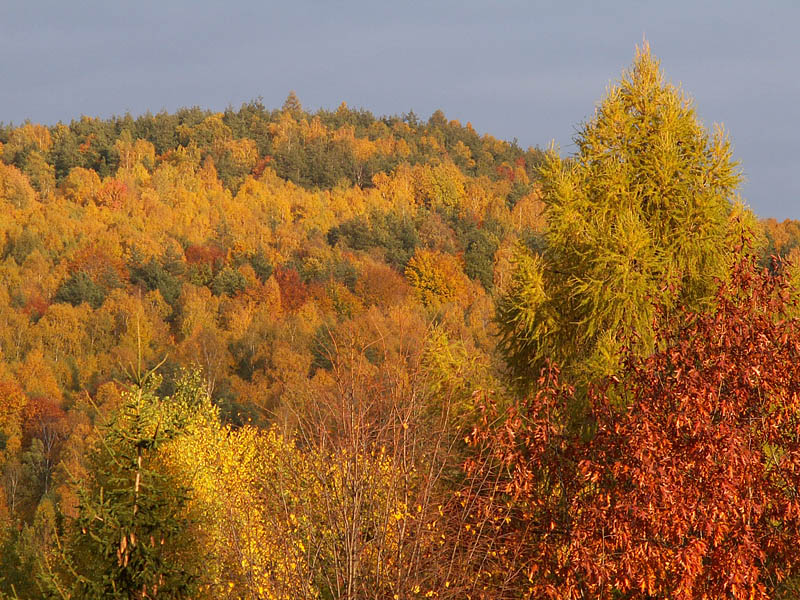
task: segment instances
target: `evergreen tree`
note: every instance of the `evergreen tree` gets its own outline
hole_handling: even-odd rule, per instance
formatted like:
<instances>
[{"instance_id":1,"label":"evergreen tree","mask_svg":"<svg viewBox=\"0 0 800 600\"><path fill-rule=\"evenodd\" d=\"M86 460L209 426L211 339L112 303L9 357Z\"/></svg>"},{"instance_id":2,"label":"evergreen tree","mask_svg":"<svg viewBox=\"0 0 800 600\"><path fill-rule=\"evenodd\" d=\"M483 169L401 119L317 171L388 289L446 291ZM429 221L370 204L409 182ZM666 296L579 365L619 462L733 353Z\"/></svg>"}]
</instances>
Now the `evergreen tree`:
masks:
<instances>
[{"instance_id":1,"label":"evergreen tree","mask_svg":"<svg viewBox=\"0 0 800 600\"><path fill-rule=\"evenodd\" d=\"M78 488L79 514L67 527L58 562L44 582L52 596L75 600L105 598L111 599L184 598L194 597L197 575L195 559L191 558L188 530L188 490L159 466L158 449L180 430L172 412L153 392L158 386L160 380L151 373L138 379L136 387L128 393L124 404L107 425L89 457L89 477ZM177 402L187 393L179 389ZM199 385L194 385L194 395L200 394Z\"/></svg>"},{"instance_id":2,"label":"evergreen tree","mask_svg":"<svg viewBox=\"0 0 800 600\"><path fill-rule=\"evenodd\" d=\"M73 306L77 306L85 302L89 304L95 309L102 305L105 295L105 291L93 281L91 277L84 271L77 271L68 278L58 289L54 297L54 301L72 304Z\"/></svg>"},{"instance_id":3,"label":"evergreen tree","mask_svg":"<svg viewBox=\"0 0 800 600\"><path fill-rule=\"evenodd\" d=\"M637 51L632 69L624 74L577 136L578 154L564 161L552 150L540 168L548 223L545 250L539 255L520 245L514 278L497 304L502 346L513 374L523 381L533 379L547 358L554 359L579 382L615 372L621 346L630 345L635 352L646 353L654 347L653 322L656 306L697 308L711 300L719 277L723 279L731 263L730 235L735 193L740 178L729 143L721 127L709 134L698 120L692 102L679 89L666 82L647 44Z\"/></svg>"}]
</instances>

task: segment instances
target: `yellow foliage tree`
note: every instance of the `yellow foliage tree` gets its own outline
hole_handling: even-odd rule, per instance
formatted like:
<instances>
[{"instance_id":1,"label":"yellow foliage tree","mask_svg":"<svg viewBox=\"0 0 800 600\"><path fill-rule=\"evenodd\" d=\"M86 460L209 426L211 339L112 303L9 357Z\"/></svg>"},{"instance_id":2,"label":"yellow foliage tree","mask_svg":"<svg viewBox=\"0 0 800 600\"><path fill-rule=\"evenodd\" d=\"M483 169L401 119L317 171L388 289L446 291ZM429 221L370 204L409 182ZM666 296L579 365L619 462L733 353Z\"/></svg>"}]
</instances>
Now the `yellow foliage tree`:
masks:
<instances>
[{"instance_id":1,"label":"yellow foliage tree","mask_svg":"<svg viewBox=\"0 0 800 600\"><path fill-rule=\"evenodd\" d=\"M0 162L0 199L10 203L13 207L18 209L25 208L36 199L36 194L31 186L27 177L17 168L11 165L7 165Z\"/></svg>"},{"instance_id":2,"label":"yellow foliage tree","mask_svg":"<svg viewBox=\"0 0 800 600\"><path fill-rule=\"evenodd\" d=\"M456 258L452 255L424 249L419 249L410 260L405 270L406 277L422 302L428 306L443 303L458 301L469 288L469 281Z\"/></svg>"},{"instance_id":3,"label":"yellow foliage tree","mask_svg":"<svg viewBox=\"0 0 800 600\"><path fill-rule=\"evenodd\" d=\"M384 450L367 450L348 456L318 448L302 449L275 429L264 431L248 426L235 429L220 424L217 411L206 397L199 406L192 407L186 431L164 450L164 463L182 479L191 483L191 509L199 518L195 535L208 566L201 588L204 598L240 598L287 599L333 597L349 597L363 585L356 577L381 557L387 569L397 550L397 541L411 513L395 492L398 475ZM351 557L351 564L345 564L344 557Z\"/></svg>"}]
</instances>

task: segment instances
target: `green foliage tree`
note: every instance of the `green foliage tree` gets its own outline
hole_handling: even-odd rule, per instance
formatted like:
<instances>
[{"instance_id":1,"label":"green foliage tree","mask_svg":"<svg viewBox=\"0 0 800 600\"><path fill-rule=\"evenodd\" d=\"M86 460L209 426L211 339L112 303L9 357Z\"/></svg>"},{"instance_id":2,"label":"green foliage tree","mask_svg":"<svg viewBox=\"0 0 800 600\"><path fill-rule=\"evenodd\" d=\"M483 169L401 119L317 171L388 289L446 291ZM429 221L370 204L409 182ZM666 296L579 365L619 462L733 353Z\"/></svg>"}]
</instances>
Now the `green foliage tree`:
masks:
<instances>
[{"instance_id":1,"label":"green foliage tree","mask_svg":"<svg viewBox=\"0 0 800 600\"><path fill-rule=\"evenodd\" d=\"M44 583L52 596L73 599L108 599L186 598L193 597L197 574L187 538L188 489L160 467L159 449L181 430L167 402L154 395L160 379L151 372L138 379L137 385L127 396L123 405L104 428L103 434L88 457L88 478L78 489L78 516L68 526L58 559ZM177 403L185 403L186 389L176 392ZM196 396L201 393L195 377L192 393Z\"/></svg>"},{"instance_id":2,"label":"green foliage tree","mask_svg":"<svg viewBox=\"0 0 800 600\"><path fill-rule=\"evenodd\" d=\"M259 280L263 283L272 275L274 268L262 250L260 249L249 258L249 262Z\"/></svg>"},{"instance_id":3,"label":"green foliage tree","mask_svg":"<svg viewBox=\"0 0 800 600\"><path fill-rule=\"evenodd\" d=\"M134 259L130 279L132 283L142 285L148 290L158 290L166 302L172 306L176 305L181 289L182 282L177 278L181 265L166 255L160 263L154 256L146 264Z\"/></svg>"},{"instance_id":4,"label":"green foliage tree","mask_svg":"<svg viewBox=\"0 0 800 600\"><path fill-rule=\"evenodd\" d=\"M77 306L84 302L88 303L94 308L98 308L102 303L105 297L105 291L93 281L89 275L84 271L77 271L66 280L59 288L54 297L54 301L72 304L73 306Z\"/></svg>"},{"instance_id":5,"label":"green foliage tree","mask_svg":"<svg viewBox=\"0 0 800 600\"><path fill-rule=\"evenodd\" d=\"M733 253L728 242L733 198L740 179L728 140L720 127L710 135L698 120L692 102L677 88L666 81L646 42L637 52L632 69L624 73L576 138L578 154L564 161L551 151L540 169L548 222L546 250L539 256L520 246L514 278L497 305L502 347L515 376L530 381L549 357L563 365L567 374L584 381L616 371L621 346L628 343L640 354L654 348L654 306L698 308L710 300L718 280L725 277Z\"/></svg>"},{"instance_id":6,"label":"green foliage tree","mask_svg":"<svg viewBox=\"0 0 800 600\"><path fill-rule=\"evenodd\" d=\"M327 235L327 240L331 245L335 245L341 240L354 250L364 250L375 247L384 248L386 262L398 269L403 269L419 244L419 237L414 224L408 217L395 213L380 213L376 211L368 216L359 216L330 229Z\"/></svg>"},{"instance_id":7,"label":"green foliage tree","mask_svg":"<svg viewBox=\"0 0 800 600\"><path fill-rule=\"evenodd\" d=\"M502 237L502 230L497 232L501 235L497 235L485 224L483 228L479 228L473 223L455 223L454 228L464 246L464 270L467 276L480 282L486 290L491 290L493 285L494 257L499 245L499 241Z\"/></svg>"},{"instance_id":8,"label":"green foliage tree","mask_svg":"<svg viewBox=\"0 0 800 600\"><path fill-rule=\"evenodd\" d=\"M217 274L211 283L212 292L216 295L221 295L234 296L239 292L246 288L247 283L243 275L238 271L227 266Z\"/></svg>"}]
</instances>

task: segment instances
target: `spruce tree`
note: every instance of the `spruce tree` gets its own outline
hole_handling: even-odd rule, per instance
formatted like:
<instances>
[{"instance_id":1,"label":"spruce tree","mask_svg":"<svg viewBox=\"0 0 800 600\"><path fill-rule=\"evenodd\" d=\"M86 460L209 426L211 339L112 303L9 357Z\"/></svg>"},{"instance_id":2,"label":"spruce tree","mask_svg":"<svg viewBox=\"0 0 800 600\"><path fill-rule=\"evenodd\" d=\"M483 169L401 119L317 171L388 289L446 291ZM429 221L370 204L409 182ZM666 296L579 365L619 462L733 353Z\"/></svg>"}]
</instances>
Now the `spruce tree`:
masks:
<instances>
[{"instance_id":1,"label":"spruce tree","mask_svg":"<svg viewBox=\"0 0 800 600\"><path fill-rule=\"evenodd\" d=\"M197 578L197 558L192 557L191 542L188 538L188 489L159 466L158 452L160 447L179 432L167 401L156 396L159 379L151 373L140 379L127 395L124 403L105 427L89 458L89 476L78 488L79 505L77 518L68 523L57 562L44 582L51 596L75 600L104 598L126 600L156 598L182 599L194 597Z\"/></svg>"},{"instance_id":2,"label":"spruce tree","mask_svg":"<svg viewBox=\"0 0 800 600\"><path fill-rule=\"evenodd\" d=\"M497 304L502 346L512 373L522 381L533 380L546 359L556 360L579 383L615 372L622 345L642 354L654 348L653 320L658 305L670 310L679 306L698 308L711 300L718 280L724 278L733 258L730 241L735 194L740 178L729 141L720 126L710 134L698 119L692 102L680 89L666 82L658 64L646 43L636 53L632 68L624 73L576 136L577 155L563 161L552 149L540 170L548 225L545 250L540 254L519 246L515 275Z\"/></svg>"}]
</instances>

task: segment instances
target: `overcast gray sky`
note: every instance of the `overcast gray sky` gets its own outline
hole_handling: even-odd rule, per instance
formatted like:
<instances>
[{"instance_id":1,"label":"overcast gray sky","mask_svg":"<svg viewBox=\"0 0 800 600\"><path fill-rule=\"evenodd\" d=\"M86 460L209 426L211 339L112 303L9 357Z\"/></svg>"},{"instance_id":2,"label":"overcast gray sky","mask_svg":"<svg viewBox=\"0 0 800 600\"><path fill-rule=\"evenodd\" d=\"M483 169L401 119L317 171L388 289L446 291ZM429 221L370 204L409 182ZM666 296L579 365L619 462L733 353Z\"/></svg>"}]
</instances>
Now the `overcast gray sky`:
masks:
<instances>
[{"instance_id":1,"label":"overcast gray sky","mask_svg":"<svg viewBox=\"0 0 800 600\"><path fill-rule=\"evenodd\" d=\"M278 107L293 88L307 109L334 108L342 101L383 115L413 111L424 118L440 107L448 117L471 122L478 131L542 148L554 139L565 154L575 150L571 141L577 126L589 116L607 88L632 61L635 47L645 34L670 80L681 84L695 98L703 123L723 122L730 133L746 178L741 195L761 217L800 218L800 131L800 36L795 34L800 18L800 3L795 0L704 2L700 0L528 1L335 1L249 1L205 2L196 0L82 1L0 0L0 121L18 123L26 119L49 124L86 115L101 116L194 106L219 110L261 97L267 107Z\"/></svg>"}]
</instances>

